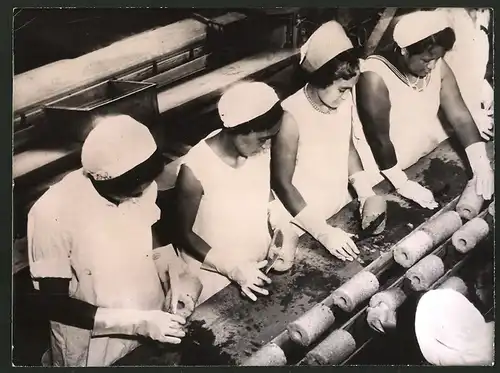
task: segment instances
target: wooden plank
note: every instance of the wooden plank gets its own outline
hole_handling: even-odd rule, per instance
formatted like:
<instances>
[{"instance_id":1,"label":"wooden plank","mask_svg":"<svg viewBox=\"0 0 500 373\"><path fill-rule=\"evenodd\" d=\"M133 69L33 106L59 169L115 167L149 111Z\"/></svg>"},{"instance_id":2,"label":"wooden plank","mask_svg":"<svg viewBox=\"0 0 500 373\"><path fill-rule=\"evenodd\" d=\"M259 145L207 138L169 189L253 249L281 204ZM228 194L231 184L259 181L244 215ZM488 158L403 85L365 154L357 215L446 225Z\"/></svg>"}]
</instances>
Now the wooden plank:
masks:
<instances>
[{"instance_id":1,"label":"wooden plank","mask_svg":"<svg viewBox=\"0 0 500 373\"><path fill-rule=\"evenodd\" d=\"M187 77L203 70L207 67L207 61L210 55L211 54L206 54L194 60L166 71L155 76L145 80L145 82L156 83L158 88L160 88Z\"/></svg>"},{"instance_id":2,"label":"wooden plank","mask_svg":"<svg viewBox=\"0 0 500 373\"><path fill-rule=\"evenodd\" d=\"M376 49L383 36L391 23L396 13L398 8L394 7L387 7L384 11L365 45L365 56L371 55Z\"/></svg>"},{"instance_id":3,"label":"wooden plank","mask_svg":"<svg viewBox=\"0 0 500 373\"><path fill-rule=\"evenodd\" d=\"M265 52L252 56L248 57L236 62L170 89L169 89L158 94L158 103L160 113L165 113L174 109L179 110L186 104L191 103L196 100L211 98L220 94L231 85L239 81L250 78L254 75L258 73L274 67L286 66L292 59L298 55L298 50L293 49L271 52Z\"/></svg>"},{"instance_id":4,"label":"wooden plank","mask_svg":"<svg viewBox=\"0 0 500 373\"><path fill-rule=\"evenodd\" d=\"M14 111L27 110L35 106L69 92L108 79L129 69L180 51L205 40L207 33L207 25L193 19L187 19L176 23L130 37L114 43L106 47L74 59L32 70L14 77L13 93ZM231 13L215 18L215 22L227 22L238 21L246 17L239 13Z\"/></svg>"}]
</instances>

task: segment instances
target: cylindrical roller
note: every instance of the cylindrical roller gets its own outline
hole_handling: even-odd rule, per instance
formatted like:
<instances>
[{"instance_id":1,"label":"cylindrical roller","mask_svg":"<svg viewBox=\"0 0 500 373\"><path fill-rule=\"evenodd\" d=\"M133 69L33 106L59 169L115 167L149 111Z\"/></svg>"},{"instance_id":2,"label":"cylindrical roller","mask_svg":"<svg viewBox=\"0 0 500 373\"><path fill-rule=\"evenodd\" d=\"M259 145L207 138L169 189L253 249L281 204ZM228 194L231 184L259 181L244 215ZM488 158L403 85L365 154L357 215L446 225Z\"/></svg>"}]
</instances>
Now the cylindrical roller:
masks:
<instances>
[{"instance_id":1,"label":"cylindrical roller","mask_svg":"<svg viewBox=\"0 0 500 373\"><path fill-rule=\"evenodd\" d=\"M370 307L376 307L382 303L386 304L390 309L396 309L405 301L407 297L403 290L399 288L393 288L377 293L372 296L369 303Z\"/></svg>"},{"instance_id":2,"label":"cylindrical roller","mask_svg":"<svg viewBox=\"0 0 500 373\"><path fill-rule=\"evenodd\" d=\"M286 357L282 349L276 344L271 342L267 344L260 349L254 354L247 359L247 360L243 362L242 366L282 366L286 365L287 361Z\"/></svg>"},{"instance_id":3,"label":"cylindrical roller","mask_svg":"<svg viewBox=\"0 0 500 373\"><path fill-rule=\"evenodd\" d=\"M493 218L495 215L495 203L496 202L492 201L489 206L488 208L488 212Z\"/></svg>"},{"instance_id":4,"label":"cylindrical roller","mask_svg":"<svg viewBox=\"0 0 500 373\"><path fill-rule=\"evenodd\" d=\"M345 312L351 312L358 304L371 297L379 288L379 282L376 276L372 273L368 271L361 271L332 293L333 303Z\"/></svg>"},{"instance_id":5,"label":"cylindrical roller","mask_svg":"<svg viewBox=\"0 0 500 373\"><path fill-rule=\"evenodd\" d=\"M455 276L449 278L438 287L441 289L451 289L456 291L460 293L465 296L467 295L468 290L467 286L463 280L460 278Z\"/></svg>"},{"instance_id":6,"label":"cylindrical roller","mask_svg":"<svg viewBox=\"0 0 500 373\"><path fill-rule=\"evenodd\" d=\"M407 271L405 277L410 280L412 290L417 291L421 291L426 290L439 278L444 274L444 265L441 259L437 256L432 254L427 256L420 261Z\"/></svg>"},{"instance_id":7,"label":"cylindrical roller","mask_svg":"<svg viewBox=\"0 0 500 373\"><path fill-rule=\"evenodd\" d=\"M321 303L316 305L293 322L287 326L288 333L290 337L294 342L303 346L308 346L313 342L333 324L335 320L334 314L330 308Z\"/></svg>"},{"instance_id":8,"label":"cylindrical roller","mask_svg":"<svg viewBox=\"0 0 500 373\"><path fill-rule=\"evenodd\" d=\"M452 239L452 243L456 250L463 254L467 253L477 245L477 243L487 236L489 232L489 226L485 220L481 218L474 218L468 222L459 230L453 234Z\"/></svg>"},{"instance_id":9,"label":"cylindrical roller","mask_svg":"<svg viewBox=\"0 0 500 373\"><path fill-rule=\"evenodd\" d=\"M394 260L400 265L405 268L409 268L433 248L433 240L430 234L421 230L417 230L409 235L396 245L393 251Z\"/></svg>"},{"instance_id":10,"label":"cylindrical roller","mask_svg":"<svg viewBox=\"0 0 500 373\"><path fill-rule=\"evenodd\" d=\"M334 365L340 363L352 354L356 348L356 342L350 333L342 329L334 331L317 346L308 353L305 360L308 365Z\"/></svg>"},{"instance_id":11,"label":"cylindrical roller","mask_svg":"<svg viewBox=\"0 0 500 373\"><path fill-rule=\"evenodd\" d=\"M452 236L462 225L462 220L458 212L454 211L448 211L427 222L421 229L423 231L428 233L432 238L434 247L440 244Z\"/></svg>"},{"instance_id":12,"label":"cylindrical roller","mask_svg":"<svg viewBox=\"0 0 500 373\"><path fill-rule=\"evenodd\" d=\"M363 207L362 222L362 229L368 228L373 221L379 217L382 213L386 213L387 209L387 203L386 199L382 196L374 195L367 198L365 202ZM387 215L376 228L372 231L374 235L380 234L384 230L386 225Z\"/></svg>"},{"instance_id":13,"label":"cylindrical roller","mask_svg":"<svg viewBox=\"0 0 500 373\"><path fill-rule=\"evenodd\" d=\"M477 194L476 189L476 179L474 178L468 182L456 206L456 210L462 219L470 220L477 216L481 210L484 203L483 197Z\"/></svg>"}]
</instances>

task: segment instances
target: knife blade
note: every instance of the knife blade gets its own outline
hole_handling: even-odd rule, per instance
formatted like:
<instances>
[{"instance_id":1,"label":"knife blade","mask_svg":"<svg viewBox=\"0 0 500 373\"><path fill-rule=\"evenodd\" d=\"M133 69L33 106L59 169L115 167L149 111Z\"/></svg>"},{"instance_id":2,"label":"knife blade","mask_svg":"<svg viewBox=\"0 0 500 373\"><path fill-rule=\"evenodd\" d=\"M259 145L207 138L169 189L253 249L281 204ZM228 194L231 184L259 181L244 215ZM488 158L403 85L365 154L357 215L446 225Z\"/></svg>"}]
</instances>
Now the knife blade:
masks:
<instances>
[{"instance_id":1,"label":"knife blade","mask_svg":"<svg viewBox=\"0 0 500 373\"><path fill-rule=\"evenodd\" d=\"M264 274L268 274L269 272L273 267L276 262L280 257L279 253L275 252L273 257L270 259L266 265L263 270ZM277 229L273 232L273 236L268 248L268 250L271 250L275 245L277 238L278 234L280 233L278 229Z\"/></svg>"}]
</instances>

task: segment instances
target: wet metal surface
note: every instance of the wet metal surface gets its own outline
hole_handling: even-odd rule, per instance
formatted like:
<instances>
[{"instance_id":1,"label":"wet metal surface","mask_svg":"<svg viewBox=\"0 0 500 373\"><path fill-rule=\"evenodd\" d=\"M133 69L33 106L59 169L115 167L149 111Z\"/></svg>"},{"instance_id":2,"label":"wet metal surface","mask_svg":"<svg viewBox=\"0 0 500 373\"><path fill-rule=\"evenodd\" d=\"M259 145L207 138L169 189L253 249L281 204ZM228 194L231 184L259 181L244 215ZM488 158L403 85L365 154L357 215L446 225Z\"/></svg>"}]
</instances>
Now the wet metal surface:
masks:
<instances>
[{"instance_id":1,"label":"wet metal surface","mask_svg":"<svg viewBox=\"0 0 500 373\"><path fill-rule=\"evenodd\" d=\"M205 365L209 364L228 365L239 364L263 345L282 332L289 323L326 297L341 284L379 257L381 253L388 251L391 247L437 211L427 210L391 193L388 197L388 216L386 232L378 236L366 239L358 243L361 251L361 261L341 262L332 256L308 235L301 237L295 266L288 272L281 274L269 273L273 282L268 287L270 294L253 302L241 296L237 287L233 283L200 306L193 315L188 330L188 335L180 346L166 346L160 347L142 346L117 364L122 365ZM462 191L468 179L462 161L446 141L432 153L407 171L408 176L433 190L441 209ZM357 214L357 202L353 201L329 222L353 233L359 232L359 220ZM380 194L387 194L390 186L384 181L375 190ZM389 272L385 281L391 281Z\"/></svg>"}]
</instances>

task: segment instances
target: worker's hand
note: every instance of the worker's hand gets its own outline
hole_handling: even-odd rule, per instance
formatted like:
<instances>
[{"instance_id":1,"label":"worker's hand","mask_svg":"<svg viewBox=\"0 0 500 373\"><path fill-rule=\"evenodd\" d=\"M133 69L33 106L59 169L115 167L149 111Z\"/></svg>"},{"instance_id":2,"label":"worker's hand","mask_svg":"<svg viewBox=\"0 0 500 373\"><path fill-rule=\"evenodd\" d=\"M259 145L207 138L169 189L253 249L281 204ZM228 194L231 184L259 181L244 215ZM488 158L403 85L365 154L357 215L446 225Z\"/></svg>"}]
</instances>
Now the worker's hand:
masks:
<instances>
[{"instance_id":1,"label":"worker's hand","mask_svg":"<svg viewBox=\"0 0 500 373\"><path fill-rule=\"evenodd\" d=\"M465 149L472 170L474 174L474 178L476 183L476 193L481 196L486 200L490 200L494 192L494 174L490 164L490 162L486 152L486 148L484 142L478 142L469 146Z\"/></svg>"},{"instance_id":2,"label":"worker's hand","mask_svg":"<svg viewBox=\"0 0 500 373\"><path fill-rule=\"evenodd\" d=\"M392 329L396 329L396 322L397 318L396 315L396 311L390 308L384 303L381 303L375 307L367 307L367 322L370 327L374 330L380 333L384 333Z\"/></svg>"},{"instance_id":3,"label":"worker's hand","mask_svg":"<svg viewBox=\"0 0 500 373\"><path fill-rule=\"evenodd\" d=\"M432 192L428 189L424 187L416 182L409 180L407 180L397 191L400 195L406 198L415 202L424 208L433 209L437 208L439 205L435 200Z\"/></svg>"},{"instance_id":4,"label":"worker's hand","mask_svg":"<svg viewBox=\"0 0 500 373\"><path fill-rule=\"evenodd\" d=\"M182 316L175 315L159 310L144 310L107 308L99 307L94 318L94 327L92 331L92 336L103 336L120 334L125 335L138 335L145 336L160 342L177 344L181 342L180 338L185 336L182 325L185 324L185 320Z\"/></svg>"},{"instance_id":5,"label":"worker's hand","mask_svg":"<svg viewBox=\"0 0 500 373\"><path fill-rule=\"evenodd\" d=\"M271 279L264 274L260 269L264 267L267 263L267 259L258 263L247 261L241 262L236 264L231 271L227 274L228 278L237 283L241 287L242 293L253 301L258 300L254 292L263 295L267 295L269 294L268 290L262 288L261 286L266 283L271 284Z\"/></svg>"},{"instance_id":6,"label":"worker's hand","mask_svg":"<svg viewBox=\"0 0 500 373\"><path fill-rule=\"evenodd\" d=\"M203 287L199 278L187 272L185 272L179 275L175 273L169 273L170 281L170 287L167 293L165 303L165 310L174 314L187 318L193 313L197 302Z\"/></svg>"},{"instance_id":7,"label":"worker's hand","mask_svg":"<svg viewBox=\"0 0 500 373\"><path fill-rule=\"evenodd\" d=\"M185 336L185 332L181 326L186 323L183 317L158 310L154 310L152 311L143 311L139 321L136 326L136 334L144 336L160 342L167 343L178 344L181 342L181 338Z\"/></svg>"},{"instance_id":8,"label":"worker's hand","mask_svg":"<svg viewBox=\"0 0 500 373\"><path fill-rule=\"evenodd\" d=\"M355 259L360 252L355 244L351 239L354 235L346 232L339 228L335 227L327 226L324 231L318 237L318 241L333 255L339 259L344 261L346 260L351 261Z\"/></svg>"},{"instance_id":9,"label":"worker's hand","mask_svg":"<svg viewBox=\"0 0 500 373\"><path fill-rule=\"evenodd\" d=\"M494 120L493 117L488 115L486 111L482 112L476 116L475 121L481 136L485 141L489 141L493 138L494 134L493 129L494 124Z\"/></svg>"}]
</instances>

